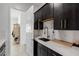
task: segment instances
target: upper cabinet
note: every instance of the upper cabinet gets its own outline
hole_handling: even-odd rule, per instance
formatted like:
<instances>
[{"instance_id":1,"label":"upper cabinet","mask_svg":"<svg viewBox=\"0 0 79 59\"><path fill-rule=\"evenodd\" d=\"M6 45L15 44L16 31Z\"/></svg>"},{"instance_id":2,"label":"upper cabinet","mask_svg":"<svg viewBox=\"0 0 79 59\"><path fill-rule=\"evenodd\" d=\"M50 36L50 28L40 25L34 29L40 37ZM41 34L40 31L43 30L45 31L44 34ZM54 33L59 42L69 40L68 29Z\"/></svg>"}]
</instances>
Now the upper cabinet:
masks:
<instances>
[{"instance_id":1,"label":"upper cabinet","mask_svg":"<svg viewBox=\"0 0 79 59\"><path fill-rule=\"evenodd\" d=\"M42 21L48 19L53 18L53 5L54 7L53 3L47 3L41 8L42 10Z\"/></svg>"},{"instance_id":2,"label":"upper cabinet","mask_svg":"<svg viewBox=\"0 0 79 59\"><path fill-rule=\"evenodd\" d=\"M75 23L76 25L75 26L76 30L79 30L79 3L75 3Z\"/></svg>"},{"instance_id":3,"label":"upper cabinet","mask_svg":"<svg viewBox=\"0 0 79 59\"><path fill-rule=\"evenodd\" d=\"M43 21L47 19L53 18L53 9L54 11L53 6L54 6L53 3L47 3L38 10L34 13L34 29L41 29L39 30L43 29Z\"/></svg>"},{"instance_id":4,"label":"upper cabinet","mask_svg":"<svg viewBox=\"0 0 79 59\"><path fill-rule=\"evenodd\" d=\"M79 30L79 4L77 3L55 3L54 6L54 29L57 30Z\"/></svg>"},{"instance_id":5,"label":"upper cabinet","mask_svg":"<svg viewBox=\"0 0 79 59\"><path fill-rule=\"evenodd\" d=\"M42 14L42 12L40 8L39 10L34 13L34 29L36 30L40 29L39 30L43 29L43 22L41 22L42 16L41 12Z\"/></svg>"},{"instance_id":6,"label":"upper cabinet","mask_svg":"<svg viewBox=\"0 0 79 59\"><path fill-rule=\"evenodd\" d=\"M38 17L37 13L34 13L34 28L35 30L38 29L38 21L37 17Z\"/></svg>"},{"instance_id":7,"label":"upper cabinet","mask_svg":"<svg viewBox=\"0 0 79 59\"><path fill-rule=\"evenodd\" d=\"M75 19L76 21L75 16L76 16L75 13L76 15L75 10L75 4L73 3L64 3L63 6L63 10L64 10L63 14L64 18L64 24L63 22L64 28L64 30L75 30L76 28Z\"/></svg>"},{"instance_id":8,"label":"upper cabinet","mask_svg":"<svg viewBox=\"0 0 79 59\"><path fill-rule=\"evenodd\" d=\"M61 3L54 3L54 28L55 30L59 30L63 29L63 4Z\"/></svg>"},{"instance_id":9,"label":"upper cabinet","mask_svg":"<svg viewBox=\"0 0 79 59\"><path fill-rule=\"evenodd\" d=\"M49 19L53 18L54 22L54 29L57 30L79 30L79 3L47 3L38 10L34 13L35 20L33 21L35 21L34 28L37 29L43 29L43 22L41 21L45 21Z\"/></svg>"}]
</instances>

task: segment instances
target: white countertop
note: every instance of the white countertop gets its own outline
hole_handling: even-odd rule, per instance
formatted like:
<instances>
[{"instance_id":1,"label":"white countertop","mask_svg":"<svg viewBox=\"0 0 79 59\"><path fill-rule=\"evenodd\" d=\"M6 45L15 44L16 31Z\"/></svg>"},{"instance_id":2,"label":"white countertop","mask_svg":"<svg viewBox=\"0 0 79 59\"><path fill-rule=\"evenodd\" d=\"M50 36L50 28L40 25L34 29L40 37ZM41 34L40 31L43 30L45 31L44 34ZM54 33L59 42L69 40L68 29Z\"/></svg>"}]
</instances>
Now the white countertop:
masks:
<instances>
[{"instance_id":1,"label":"white countertop","mask_svg":"<svg viewBox=\"0 0 79 59\"><path fill-rule=\"evenodd\" d=\"M0 48L2 46L5 41L6 40L0 40Z\"/></svg>"},{"instance_id":2,"label":"white countertop","mask_svg":"<svg viewBox=\"0 0 79 59\"><path fill-rule=\"evenodd\" d=\"M42 37L38 37L34 39L36 40L36 41L51 49L64 56L79 56L79 48L77 47L73 47L75 46L70 47L62 46L62 45L55 42L52 42L52 43L48 41L49 42L44 42L44 41L37 39Z\"/></svg>"}]
</instances>

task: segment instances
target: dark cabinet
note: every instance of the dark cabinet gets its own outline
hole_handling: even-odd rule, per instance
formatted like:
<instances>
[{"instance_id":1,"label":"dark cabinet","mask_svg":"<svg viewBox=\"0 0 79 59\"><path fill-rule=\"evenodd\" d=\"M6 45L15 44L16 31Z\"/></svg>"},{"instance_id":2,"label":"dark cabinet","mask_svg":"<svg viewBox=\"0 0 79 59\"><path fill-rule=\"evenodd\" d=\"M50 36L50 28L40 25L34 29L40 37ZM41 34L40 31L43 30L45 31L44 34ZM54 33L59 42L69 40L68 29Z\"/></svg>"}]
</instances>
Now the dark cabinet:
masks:
<instances>
[{"instance_id":1,"label":"dark cabinet","mask_svg":"<svg viewBox=\"0 0 79 59\"><path fill-rule=\"evenodd\" d=\"M41 46L38 42L37 53L38 54L36 55L41 56Z\"/></svg>"},{"instance_id":2,"label":"dark cabinet","mask_svg":"<svg viewBox=\"0 0 79 59\"><path fill-rule=\"evenodd\" d=\"M42 23L39 19L38 25L38 29L42 30L43 28L43 21Z\"/></svg>"},{"instance_id":3,"label":"dark cabinet","mask_svg":"<svg viewBox=\"0 0 79 59\"><path fill-rule=\"evenodd\" d=\"M62 56L62 55L48 48L48 52L47 50L48 56Z\"/></svg>"},{"instance_id":4,"label":"dark cabinet","mask_svg":"<svg viewBox=\"0 0 79 59\"><path fill-rule=\"evenodd\" d=\"M41 21L42 17L42 10L40 8L38 11L38 29L41 29L39 30L43 29L43 22Z\"/></svg>"},{"instance_id":5,"label":"dark cabinet","mask_svg":"<svg viewBox=\"0 0 79 59\"><path fill-rule=\"evenodd\" d=\"M63 3L54 3L54 28L55 30L59 30L63 29Z\"/></svg>"},{"instance_id":6,"label":"dark cabinet","mask_svg":"<svg viewBox=\"0 0 79 59\"><path fill-rule=\"evenodd\" d=\"M64 21L65 19L64 24L64 29L67 30L79 30L79 4L77 3L78 4L74 3L65 3L63 4L64 8L63 6L64 12Z\"/></svg>"},{"instance_id":7,"label":"dark cabinet","mask_svg":"<svg viewBox=\"0 0 79 59\"><path fill-rule=\"evenodd\" d=\"M50 8L50 18L54 18L54 3L51 3L49 4Z\"/></svg>"},{"instance_id":8,"label":"dark cabinet","mask_svg":"<svg viewBox=\"0 0 79 59\"><path fill-rule=\"evenodd\" d=\"M57 30L79 30L79 3L54 3L54 29Z\"/></svg>"},{"instance_id":9,"label":"dark cabinet","mask_svg":"<svg viewBox=\"0 0 79 59\"><path fill-rule=\"evenodd\" d=\"M79 30L79 3L47 3L43 6L39 9L39 10L34 13L34 28L37 29L43 29L43 22L40 22L47 19L54 18L54 29L57 30Z\"/></svg>"},{"instance_id":10,"label":"dark cabinet","mask_svg":"<svg viewBox=\"0 0 79 59\"><path fill-rule=\"evenodd\" d=\"M41 44L39 42L38 44L38 56L47 56L47 48Z\"/></svg>"},{"instance_id":11,"label":"dark cabinet","mask_svg":"<svg viewBox=\"0 0 79 59\"><path fill-rule=\"evenodd\" d=\"M41 8L42 10L42 20L53 18L53 3L47 3Z\"/></svg>"},{"instance_id":12,"label":"dark cabinet","mask_svg":"<svg viewBox=\"0 0 79 59\"><path fill-rule=\"evenodd\" d=\"M73 3L64 3L63 6L63 10L64 10L63 14L64 18L64 24L63 22L64 28L64 30L75 30L76 28L76 26L75 19L76 21L75 17L76 13L75 12L75 4Z\"/></svg>"},{"instance_id":13,"label":"dark cabinet","mask_svg":"<svg viewBox=\"0 0 79 59\"><path fill-rule=\"evenodd\" d=\"M42 17L41 14L42 13L41 10L41 9L37 11L34 13L34 29L38 29L36 30L40 29L39 30L43 29L43 22L41 22Z\"/></svg>"},{"instance_id":14,"label":"dark cabinet","mask_svg":"<svg viewBox=\"0 0 79 59\"><path fill-rule=\"evenodd\" d=\"M42 19L44 20L48 18L49 13L50 13L48 4L45 4L42 8Z\"/></svg>"},{"instance_id":15,"label":"dark cabinet","mask_svg":"<svg viewBox=\"0 0 79 59\"><path fill-rule=\"evenodd\" d=\"M41 45L41 56L47 56L47 47L46 47L43 45Z\"/></svg>"},{"instance_id":16,"label":"dark cabinet","mask_svg":"<svg viewBox=\"0 0 79 59\"><path fill-rule=\"evenodd\" d=\"M41 21L55 17L54 16L54 4L52 3L47 3L38 10L34 13L34 29L41 29L39 30L43 29L43 22Z\"/></svg>"},{"instance_id":17,"label":"dark cabinet","mask_svg":"<svg viewBox=\"0 0 79 59\"><path fill-rule=\"evenodd\" d=\"M41 29L39 30L43 29L43 22L41 21L42 17L42 12L41 8L38 12L38 29Z\"/></svg>"},{"instance_id":18,"label":"dark cabinet","mask_svg":"<svg viewBox=\"0 0 79 59\"><path fill-rule=\"evenodd\" d=\"M75 3L75 22L74 20L75 23L73 24L76 24L75 27L76 30L79 30L79 3Z\"/></svg>"},{"instance_id":19,"label":"dark cabinet","mask_svg":"<svg viewBox=\"0 0 79 59\"><path fill-rule=\"evenodd\" d=\"M37 41L34 40L33 43L34 41L34 47L33 52L34 50L33 54L34 52L34 56L37 56L37 51L38 47L37 49L38 45Z\"/></svg>"},{"instance_id":20,"label":"dark cabinet","mask_svg":"<svg viewBox=\"0 0 79 59\"><path fill-rule=\"evenodd\" d=\"M38 29L38 17L37 13L34 13L34 28L35 30Z\"/></svg>"}]
</instances>

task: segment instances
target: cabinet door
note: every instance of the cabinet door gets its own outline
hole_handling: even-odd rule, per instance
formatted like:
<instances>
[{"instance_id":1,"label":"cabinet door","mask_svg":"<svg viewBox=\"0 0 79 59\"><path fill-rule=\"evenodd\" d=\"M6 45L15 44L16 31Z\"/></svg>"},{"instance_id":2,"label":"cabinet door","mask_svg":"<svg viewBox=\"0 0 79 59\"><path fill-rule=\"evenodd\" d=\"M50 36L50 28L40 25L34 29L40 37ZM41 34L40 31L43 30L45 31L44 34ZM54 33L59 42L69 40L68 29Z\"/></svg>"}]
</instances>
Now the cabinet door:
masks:
<instances>
[{"instance_id":1,"label":"cabinet door","mask_svg":"<svg viewBox=\"0 0 79 59\"><path fill-rule=\"evenodd\" d=\"M38 44L38 56L47 56L47 48L41 44L39 42Z\"/></svg>"},{"instance_id":2,"label":"cabinet door","mask_svg":"<svg viewBox=\"0 0 79 59\"><path fill-rule=\"evenodd\" d=\"M43 22L42 22L39 20L38 26L41 31L43 28Z\"/></svg>"},{"instance_id":3,"label":"cabinet door","mask_svg":"<svg viewBox=\"0 0 79 59\"><path fill-rule=\"evenodd\" d=\"M51 13L50 9L51 11L50 4L49 3L45 6L46 10L45 8L46 12L46 16L45 14L46 19L50 19L51 17Z\"/></svg>"},{"instance_id":4,"label":"cabinet door","mask_svg":"<svg viewBox=\"0 0 79 59\"><path fill-rule=\"evenodd\" d=\"M51 12L52 13L51 11L54 11L52 9L53 5L52 7L53 4L46 3L41 9L42 9L42 18L43 20L51 18L51 14L52 16Z\"/></svg>"},{"instance_id":5,"label":"cabinet door","mask_svg":"<svg viewBox=\"0 0 79 59\"><path fill-rule=\"evenodd\" d=\"M34 39L34 56L37 56L37 47L38 45L36 41Z\"/></svg>"},{"instance_id":6,"label":"cabinet door","mask_svg":"<svg viewBox=\"0 0 79 59\"><path fill-rule=\"evenodd\" d=\"M38 18L37 20L38 16L37 13L34 13L34 29L38 29Z\"/></svg>"},{"instance_id":7,"label":"cabinet door","mask_svg":"<svg viewBox=\"0 0 79 59\"><path fill-rule=\"evenodd\" d=\"M42 20L45 20L47 16L47 6L46 5L48 4L46 4L41 8L42 10Z\"/></svg>"},{"instance_id":8,"label":"cabinet door","mask_svg":"<svg viewBox=\"0 0 79 59\"><path fill-rule=\"evenodd\" d=\"M37 52L37 55L40 56L41 56L41 46L39 42L38 45L37 50L38 48Z\"/></svg>"},{"instance_id":9,"label":"cabinet door","mask_svg":"<svg viewBox=\"0 0 79 59\"><path fill-rule=\"evenodd\" d=\"M43 45L41 45L41 56L47 56L47 47L46 47Z\"/></svg>"},{"instance_id":10,"label":"cabinet door","mask_svg":"<svg viewBox=\"0 0 79 59\"><path fill-rule=\"evenodd\" d=\"M37 19L41 19L41 9L37 11Z\"/></svg>"},{"instance_id":11,"label":"cabinet door","mask_svg":"<svg viewBox=\"0 0 79 59\"><path fill-rule=\"evenodd\" d=\"M76 26L74 25L76 25L75 22L76 18L75 20L75 4L73 3L65 3L63 4L64 8L63 6L64 10L64 29L67 30L74 30Z\"/></svg>"},{"instance_id":12,"label":"cabinet door","mask_svg":"<svg viewBox=\"0 0 79 59\"><path fill-rule=\"evenodd\" d=\"M42 11L41 8L38 12L38 29L42 30L43 28L42 16Z\"/></svg>"},{"instance_id":13,"label":"cabinet door","mask_svg":"<svg viewBox=\"0 0 79 59\"><path fill-rule=\"evenodd\" d=\"M47 51L43 49L41 49L41 56L47 56Z\"/></svg>"},{"instance_id":14,"label":"cabinet door","mask_svg":"<svg viewBox=\"0 0 79 59\"><path fill-rule=\"evenodd\" d=\"M54 3L54 28L55 30L59 30L63 29L63 4L61 3Z\"/></svg>"},{"instance_id":15,"label":"cabinet door","mask_svg":"<svg viewBox=\"0 0 79 59\"><path fill-rule=\"evenodd\" d=\"M50 4L50 17L53 18L54 18L54 3L50 3L49 6Z\"/></svg>"},{"instance_id":16,"label":"cabinet door","mask_svg":"<svg viewBox=\"0 0 79 59\"><path fill-rule=\"evenodd\" d=\"M62 55L48 48L48 56L62 56Z\"/></svg>"},{"instance_id":17,"label":"cabinet door","mask_svg":"<svg viewBox=\"0 0 79 59\"><path fill-rule=\"evenodd\" d=\"M48 56L55 56L53 51L52 50L48 48Z\"/></svg>"},{"instance_id":18,"label":"cabinet door","mask_svg":"<svg viewBox=\"0 0 79 59\"><path fill-rule=\"evenodd\" d=\"M75 29L78 30L79 30L79 3L75 3Z\"/></svg>"}]
</instances>

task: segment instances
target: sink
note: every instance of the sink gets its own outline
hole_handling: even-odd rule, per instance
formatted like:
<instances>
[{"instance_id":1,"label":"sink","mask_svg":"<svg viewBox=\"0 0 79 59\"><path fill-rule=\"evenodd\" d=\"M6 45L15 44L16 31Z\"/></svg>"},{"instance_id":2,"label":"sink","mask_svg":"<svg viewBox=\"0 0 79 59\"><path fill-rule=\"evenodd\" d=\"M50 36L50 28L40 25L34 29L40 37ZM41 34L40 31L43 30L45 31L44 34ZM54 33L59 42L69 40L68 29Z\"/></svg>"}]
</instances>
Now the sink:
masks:
<instances>
[{"instance_id":1,"label":"sink","mask_svg":"<svg viewBox=\"0 0 79 59\"><path fill-rule=\"evenodd\" d=\"M51 40L48 40L50 39L45 38L38 38L41 40L46 42Z\"/></svg>"}]
</instances>

